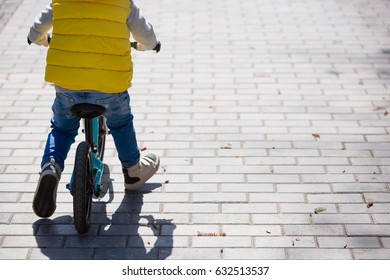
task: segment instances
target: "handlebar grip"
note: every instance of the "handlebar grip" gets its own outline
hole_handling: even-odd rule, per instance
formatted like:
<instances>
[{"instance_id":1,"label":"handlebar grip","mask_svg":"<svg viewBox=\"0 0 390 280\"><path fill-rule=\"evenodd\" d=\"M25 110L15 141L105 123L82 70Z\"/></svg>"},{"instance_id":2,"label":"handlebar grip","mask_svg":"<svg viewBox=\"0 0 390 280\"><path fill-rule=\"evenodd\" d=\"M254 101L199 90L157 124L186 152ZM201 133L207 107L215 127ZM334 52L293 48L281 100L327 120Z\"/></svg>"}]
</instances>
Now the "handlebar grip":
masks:
<instances>
[{"instance_id":1,"label":"handlebar grip","mask_svg":"<svg viewBox=\"0 0 390 280\"><path fill-rule=\"evenodd\" d=\"M137 44L139 43L135 42L131 42L131 47L135 49L137 49Z\"/></svg>"},{"instance_id":2,"label":"handlebar grip","mask_svg":"<svg viewBox=\"0 0 390 280\"><path fill-rule=\"evenodd\" d=\"M153 50L157 51L155 52L158 53L161 49L161 42L158 42L156 46Z\"/></svg>"}]
</instances>

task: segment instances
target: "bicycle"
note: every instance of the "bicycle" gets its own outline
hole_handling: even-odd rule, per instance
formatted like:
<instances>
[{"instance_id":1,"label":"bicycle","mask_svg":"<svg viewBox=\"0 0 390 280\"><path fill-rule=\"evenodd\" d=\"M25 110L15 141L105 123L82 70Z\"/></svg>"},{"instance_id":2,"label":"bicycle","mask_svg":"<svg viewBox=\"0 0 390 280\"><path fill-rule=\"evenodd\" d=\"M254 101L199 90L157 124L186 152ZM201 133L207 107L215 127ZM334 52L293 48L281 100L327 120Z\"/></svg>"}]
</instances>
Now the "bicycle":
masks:
<instances>
[{"instance_id":1,"label":"bicycle","mask_svg":"<svg viewBox=\"0 0 390 280\"><path fill-rule=\"evenodd\" d=\"M84 126L85 140L78 144L76 151L74 167L70 182L66 185L73 197L73 204L74 224L77 231L82 234L87 232L89 228L91 220L92 198L94 194L98 198L101 192L102 178L104 167L103 159L104 155L106 136L109 132L107 129L106 121L104 116L106 111L105 107L99 105L86 103L81 103L71 106L71 112L72 114L84 120ZM160 41L154 49L158 53L162 47ZM137 42L131 42L131 47L137 49Z\"/></svg>"}]
</instances>

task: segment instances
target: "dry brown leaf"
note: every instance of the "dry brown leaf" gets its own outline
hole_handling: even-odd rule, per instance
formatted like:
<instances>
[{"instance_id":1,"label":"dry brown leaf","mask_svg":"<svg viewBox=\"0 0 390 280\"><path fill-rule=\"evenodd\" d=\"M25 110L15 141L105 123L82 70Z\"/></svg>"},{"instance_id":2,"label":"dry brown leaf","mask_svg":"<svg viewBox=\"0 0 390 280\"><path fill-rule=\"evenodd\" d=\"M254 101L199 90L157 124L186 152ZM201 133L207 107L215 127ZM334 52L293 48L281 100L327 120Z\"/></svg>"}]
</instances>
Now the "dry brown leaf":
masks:
<instances>
[{"instance_id":1,"label":"dry brown leaf","mask_svg":"<svg viewBox=\"0 0 390 280\"><path fill-rule=\"evenodd\" d=\"M367 204L367 208L371 208L374 204L373 202L368 202Z\"/></svg>"},{"instance_id":2,"label":"dry brown leaf","mask_svg":"<svg viewBox=\"0 0 390 280\"><path fill-rule=\"evenodd\" d=\"M316 133L313 133L312 135L315 139L319 139L320 137L320 135Z\"/></svg>"},{"instance_id":3,"label":"dry brown leaf","mask_svg":"<svg viewBox=\"0 0 390 280\"><path fill-rule=\"evenodd\" d=\"M227 145L223 146L221 146L221 149L232 149L232 144L228 143Z\"/></svg>"},{"instance_id":4,"label":"dry brown leaf","mask_svg":"<svg viewBox=\"0 0 390 280\"><path fill-rule=\"evenodd\" d=\"M325 212L327 209L323 207L317 207L319 208L315 208L314 213L317 214L323 212Z\"/></svg>"},{"instance_id":5,"label":"dry brown leaf","mask_svg":"<svg viewBox=\"0 0 390 280\"><path fill-rule=\"evenodd\" d=\"M198 230L197 235L200 236L211 236L215 237L217 236L221 236L225 237L226 235L227 234L223 232L219 233L211 233L199 232Z\"/></svg>"}]
</instances>

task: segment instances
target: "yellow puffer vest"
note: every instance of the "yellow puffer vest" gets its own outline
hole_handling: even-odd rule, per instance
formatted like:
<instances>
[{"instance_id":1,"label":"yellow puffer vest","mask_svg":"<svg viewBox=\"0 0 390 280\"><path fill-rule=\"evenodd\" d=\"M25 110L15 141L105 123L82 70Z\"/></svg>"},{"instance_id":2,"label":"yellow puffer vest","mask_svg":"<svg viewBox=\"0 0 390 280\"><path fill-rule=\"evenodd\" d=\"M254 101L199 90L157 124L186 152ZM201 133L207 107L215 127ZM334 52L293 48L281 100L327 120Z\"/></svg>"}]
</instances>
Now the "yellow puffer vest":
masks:
<instances>
[{"instance_id":1,"label":"yellow puffer vest","mask_svg":"<svg viewBox=\"0 0 390 280\"><path fill-rule=\"evenodd\" d=\"M45 80L67 89L74 90L93 90L108 93L118 93L127 90L131 85L133 70L130 42L130 33L126 21L130 13L130 0L53 0L53 33L48 52Z\"/></svg>"}]
</instances>

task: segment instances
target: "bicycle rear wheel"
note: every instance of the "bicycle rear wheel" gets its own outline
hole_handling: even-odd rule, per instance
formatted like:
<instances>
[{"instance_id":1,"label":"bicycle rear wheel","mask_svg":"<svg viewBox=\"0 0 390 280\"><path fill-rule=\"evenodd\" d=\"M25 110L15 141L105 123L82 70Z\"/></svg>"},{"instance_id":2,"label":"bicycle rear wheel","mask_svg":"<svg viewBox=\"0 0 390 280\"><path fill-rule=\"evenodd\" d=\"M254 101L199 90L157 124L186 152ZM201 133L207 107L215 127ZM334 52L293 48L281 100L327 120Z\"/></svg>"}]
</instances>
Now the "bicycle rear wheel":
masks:
<instances>
[{"instance_id":1,"label":"bicycle rear wheel","mask_svg":"<svg viewBox=\"0 0 390 280\"><path fill-rule=\"evenodd\" d=\"M92 196L93 190L92 173L92 154L90 144L85 141L79 144L76 151L74 170L74 183L72 188L73 198L74 222L76 230L80 233L84 233L88 230L90 223L91 216Z\"/></svg>"}]
</instances>

